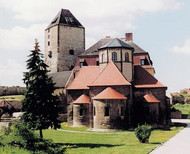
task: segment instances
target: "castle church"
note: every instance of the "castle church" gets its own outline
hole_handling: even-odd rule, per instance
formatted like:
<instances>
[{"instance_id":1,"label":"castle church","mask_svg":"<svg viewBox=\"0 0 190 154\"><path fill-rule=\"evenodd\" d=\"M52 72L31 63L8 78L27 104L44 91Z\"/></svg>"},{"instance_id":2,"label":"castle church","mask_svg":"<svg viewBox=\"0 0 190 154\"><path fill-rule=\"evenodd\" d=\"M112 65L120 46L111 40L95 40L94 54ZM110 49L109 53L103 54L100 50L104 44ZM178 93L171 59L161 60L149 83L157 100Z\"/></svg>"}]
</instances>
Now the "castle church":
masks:
<instances>
[{"instance_id":1,"label":"castle church","mask_svg":"<svg viewBox=\"0 0 190 154\"><path fill-rule=\"evenodd\" d=\"M168 127L171 121L170 114L170 102L166 94L167 87L160 82L154 77L155 71L154 67L148 52L145 51L133 42L133 33L126 33L124 38L112 38L108 36L100 40L85 51L85 29L69 10L61 9L61 10L49 25L45 31L45 63L49 66L50 72L56 87L55 94L59 95L63 103L63 112L67 118L68 123L73 126L87 126L92 129L127 129L135 127L139 124L147 123L155 127Z\"/></svg>"}]
</instances>

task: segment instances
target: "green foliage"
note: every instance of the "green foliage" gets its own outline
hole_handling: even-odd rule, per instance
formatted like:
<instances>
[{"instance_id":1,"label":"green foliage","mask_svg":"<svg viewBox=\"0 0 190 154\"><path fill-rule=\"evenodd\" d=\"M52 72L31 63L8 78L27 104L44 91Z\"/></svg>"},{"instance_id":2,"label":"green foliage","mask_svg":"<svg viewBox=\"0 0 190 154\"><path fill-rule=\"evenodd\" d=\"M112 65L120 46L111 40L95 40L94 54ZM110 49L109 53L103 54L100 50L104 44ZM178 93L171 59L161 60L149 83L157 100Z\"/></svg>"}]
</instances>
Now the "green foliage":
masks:
<instances>
[{"instance_id":1,"label":"green foliage","mask_svg":"<svg viewBox=\"0 0 190 154\"><path fill-rule=\"evenodd\" d=\"M38 47L38 42L36 42L35 50L32 50L28 60L27 61L27 66L28 72L24 72L24 83L26 84L26 88L25 97L22 104L23 109L24 113L22 117L22 118L27 125L31 128L36 130L40 130L40 134L41 138L43 137L42 133L42 129L46 129L50 126L54 125L55 129L57 126L58 108L57 101L56 97L53 94L55 87L54 89L54 84L52 80L52 78L48 77L48 72L47 67L48 67L44 62L42 58L43 58Z\"/></svg>"},{"instance_id":2,"label":"green foliage","mask_svg":"<svg viewBox=\"0 0 190 154\"><path fill-rule=\"evenodd\" d=\"M53 151L57 151L57 153L61 153L63 150L64 149L60 147L60 145L53 143L52 140L44 139L39 138L38 136L34 134L34 132L27 127L28 126L21 122L15 122L12 126L8 128L4 128L3 134L4 135L0 136L1 142L0 140L0 145L6 146L7 145L13 147L17 147L25 149L36 152L53 153L55 152Z\"/></svg>"},{"instance_id":3,"label":"green foliage","mask_svg":"<svg viewBox=\"0 0 190 154\"><path fill-rule=\"evenodd\" d=\"M139 140L139 142L144 143L148 143L150 135L151 135L151 131L152 131L150 126L146 125L140 125L142 126L139 125L135 130L135 134L136 136Z\"/></svg>"}]
</instances>

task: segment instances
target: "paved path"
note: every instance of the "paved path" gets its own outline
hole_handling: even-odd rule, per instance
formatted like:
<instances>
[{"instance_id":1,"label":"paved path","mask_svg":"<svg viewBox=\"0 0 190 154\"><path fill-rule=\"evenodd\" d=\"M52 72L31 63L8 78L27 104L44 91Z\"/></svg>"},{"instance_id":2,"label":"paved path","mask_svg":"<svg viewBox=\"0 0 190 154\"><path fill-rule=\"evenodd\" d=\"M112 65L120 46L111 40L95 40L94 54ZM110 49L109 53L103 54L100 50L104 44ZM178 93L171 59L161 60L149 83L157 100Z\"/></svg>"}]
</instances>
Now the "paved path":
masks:
<instances>
[{"instance_id":1,"label":"paved path","mask_svg":"<svg viewBox=\"0 0 190 154\"><path fill-rule=\"evenodd\" d=\"M187 127L186 127L182 130L176 135L168 141L164 143L164 144L157 148L149 154L190 154L190 119L173 119L172 122L188 123L186 124L188 124Z\"/></svg>"}]
</instances>

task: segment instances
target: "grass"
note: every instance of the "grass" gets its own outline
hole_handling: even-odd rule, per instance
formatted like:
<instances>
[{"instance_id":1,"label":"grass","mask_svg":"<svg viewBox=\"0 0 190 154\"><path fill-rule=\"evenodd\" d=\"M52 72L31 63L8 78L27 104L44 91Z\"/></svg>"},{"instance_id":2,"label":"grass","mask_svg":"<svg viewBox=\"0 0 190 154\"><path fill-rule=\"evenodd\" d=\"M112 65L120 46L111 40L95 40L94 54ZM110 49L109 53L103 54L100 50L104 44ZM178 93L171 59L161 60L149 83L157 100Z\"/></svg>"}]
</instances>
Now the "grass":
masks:
<instances>
[{"instance_id":1,"label":"grass","mask_svg":"<svg viewBox=\"0 0 190 154\"><path fill-rule=\"evenodd\" d=\"M153 131L150 137L149 143L143 144L138 142L138 141L135 135L134 131L125 131L103 132L94 132L86 131L88 127L84 127L76 128L67 126L66 123L62 123L63 129L57 130L48 129L43 131L44 135L44 138L48 139L52 139L54 143L61 144L64 149L65 147L65 153L68 154L98 154L124 154L122 153L129 154L146 154L153 150L156 147L162 143L166 141L179 132L179 130L183 128L184 127L172 127L170 131L156 130ZM22 150L17 148L11 148L5 147L4 150L1 146L0 149L0 153L9 154L14 153L16 154L29 153L29 151Z\"/></svg>"},{"instance_id":2,"label":"grass","mask_svg":"<svg viewBox=\"0 0 190 154\"><path fill-rule=\"evenodd\" d=\"M24 99L24 95L10 95L8 96L0 96L0 101L2 99L6 99L8 101L22 101Z\"/></svg>"}]
</instances>

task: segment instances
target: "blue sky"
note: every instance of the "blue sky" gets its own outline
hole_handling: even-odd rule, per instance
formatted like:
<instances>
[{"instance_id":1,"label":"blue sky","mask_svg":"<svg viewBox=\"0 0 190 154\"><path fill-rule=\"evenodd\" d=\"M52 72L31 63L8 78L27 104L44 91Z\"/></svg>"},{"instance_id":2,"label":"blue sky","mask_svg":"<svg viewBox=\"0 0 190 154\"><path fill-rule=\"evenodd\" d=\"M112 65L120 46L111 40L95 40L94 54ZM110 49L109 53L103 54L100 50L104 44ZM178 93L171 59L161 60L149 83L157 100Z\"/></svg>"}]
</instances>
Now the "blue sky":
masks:
<instances>
[{"instance_id":1,"label":"blue sky","mask_svg":"<svg viewBox=\"0 0 190 154\"><path fill-rule=\"evenodd\" d=\"M35 37L39 40L42 52L43 52L44 30L60 10L62 8L69 9L80 22L82 23L86 30L86 48L105 36L109 35L113 37L124 37L126 32L133 32L133 41L150 54L152 60L156 71L156 78L168 87L168 93L178 91L183 88L190 88L190 69L187 68L190 66L190 21L188 16L190 15L190 1L186 0L117 0L119 1L111 0L57 0L0 0L0 67L0 85L5 85L9 86L16 85L24 86L22 80L25 69L25 62L29 53L33 48Z\"/></svg>"}]
</instances>

